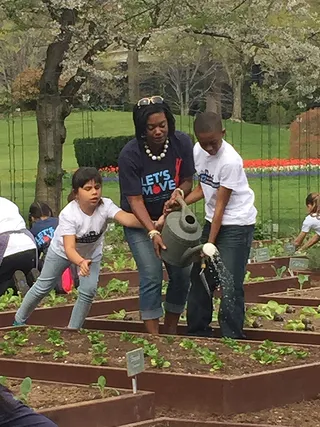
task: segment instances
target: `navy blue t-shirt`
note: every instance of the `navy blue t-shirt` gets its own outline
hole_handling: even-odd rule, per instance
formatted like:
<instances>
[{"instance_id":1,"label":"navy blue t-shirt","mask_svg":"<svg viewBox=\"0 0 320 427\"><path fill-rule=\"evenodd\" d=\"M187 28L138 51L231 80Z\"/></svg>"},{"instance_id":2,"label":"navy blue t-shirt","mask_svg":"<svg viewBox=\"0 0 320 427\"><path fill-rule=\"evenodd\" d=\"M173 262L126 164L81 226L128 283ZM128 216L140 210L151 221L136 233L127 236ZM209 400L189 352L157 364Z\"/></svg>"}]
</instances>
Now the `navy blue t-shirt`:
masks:
<instances>
[{"instance_id":1,"label":"navy blue t-shirt","mask_svg":"<svg viewBox=\"0 0 320 427\"><path fill-rule=\"evenodd\" d=\"M121 196L121 200L120 204L122 209L128 212L132 212L127 197L142 195L148 212L152 220L156 220L162 215L164 204L170 197L172 192L187 178L192 177L195 172L193 156L193 145L189 136L182 132L177 131L174 136L170 138L169 146L165 157L161 160L154 161L146 154L143 143L139 143L135 138L125 145L120 154L118 162L119 168L119 176Z\"/></svg>"},{"instance_id":2,"label":"navy blue t-shirt","mask_svg":"<svg viewBox=\"0 0 320 427\"><path fill-rule=\"evenodd\" d=\"M30 230L34 237L36 242L39 254L43 253L45 254L50 244L54 234L55 230L58 225L58 218L52 217L47 218L47 219L34 222Z\"/></svg>"}]
</instances>

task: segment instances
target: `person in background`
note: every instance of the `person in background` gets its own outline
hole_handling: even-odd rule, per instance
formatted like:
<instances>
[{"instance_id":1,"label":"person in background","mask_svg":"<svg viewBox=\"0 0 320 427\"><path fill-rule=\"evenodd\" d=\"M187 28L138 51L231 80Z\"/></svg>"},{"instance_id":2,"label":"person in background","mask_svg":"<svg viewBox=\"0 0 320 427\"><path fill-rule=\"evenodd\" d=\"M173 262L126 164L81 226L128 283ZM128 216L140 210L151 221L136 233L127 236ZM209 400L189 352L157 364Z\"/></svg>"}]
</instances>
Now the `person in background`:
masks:
<instances>
[{"instance_id":1,"label":"person in background","mask_svg":"<svg viewBox=\"0 0 320 427\"><path fill-rule=\"evenodd\" d=\"M306 205L308 213L306 217L303 222L301 231L295 240L294 243L299 252L303 252L310 248L320 241L320 193L310 193L306 199ZM314 231L316 234L309 240L302 245L303 242L307 235L310 231Z\"/></svg>"},{"instance_id":2,"label":"person in background","mask_svg":"<svg viewBox=\"0 0 320 427\"><path fill-rule=\"evenodd\" d=\"M0 197L0 296L9 288L13 287L23 295L28 291L34 280L33 273L37 267L37 249L33 236L27 228L23 217L20 215L18 206L6 198Z\"/></svg>"},{"instance_id":3,"label":"person in background","mask_svg":"<svg viewBox=\"0 0 320 427\"><path fill-rule=\"evenodd\" d=\"M163 265L160 252L165 249L160 233L155 224L162 215L164 205L170 198L173 193L182 197L189 194L192 188L194 170L193 153L193 145L189 136L184 133L175 131L175 119L169 107L160 96L154 96L150 98L142 98L135 106L133 112L133 119L135 127L136 138L127 143L121 152L119 158L119 175L121 198L121 208L127 212L133 212L143 226L143 230L128 227L124 227L125 236L138 268L140 279L140 314L148 333L159 334L159 319L163 314L161 293L163 276ZM168 333L172 334L176 333L178 321L184 309L190 282L190 268L178 268L165 263L169 278L169 282L164 306L165 310L164 330Z\"/></svg>"},{"instance_id":4,"label":"person in background","mask_svg":"<svg viewBox=\"0 0 320 427\"><path fill-rule=\"evenodd\" d=\"M55 232L46 256L43 268L37 281L28 292L15 316L14 326L19 326L23 325L40 302L52 290L66 268L73 263L79 267L80 283L78 289L78 297L72 312L68 328L73 329L81 328L90 309L95 295L99 278L100 264L102 256L103 241L108 222L114 220L125 226L132 227L142 227L134 215L123 211L108 198L102 198L102 178L97 169L90 167L81 167L74 174L72 180L72 188L74 199L61 212L59 216L59 224Z\"/></svg>"},{"instance_id":5,"label":"person in background","mask_svg":"<svg viewBox=\"0 0 320 427\"><path fill-rule=\"evenodd\" d=\"M202 243L208 242L217 245L223 263L227 271L225 280L221 282L222 297L218 317L222 336L233 338L244 338L243 329L245 308L243 283L252 241L257 212L254 206L254 194L249 185L243 166L243 160L233 147L224 140L225 133L220 116L211 112L207 112L197 115L194 124L194 131L198 141L194 147L194 161L199 180L198 186L186 197L185 201L189 205L203 199L205 200L205 221L202 237ZM199 275L201 271L201 262L194 262L191 274L191 285L187 305L187 315L188 331L189 335L212 336L211 326L213 305L212 298L216 283L207 267L205 273L212 294L210 298ZM170 203L175 204L173 197Z\"/></svg>"},{"instance_id":6,"label":"person in background","mask_svg":"<svg viewBox=\"0 0 320 427\"><path fill-rule=\"evenodd\" d=\"M2 385L0 385L0 427L59 427L50 420L44 416L33 411L33 410L16 399L8 389Z\"/></svg>"},{"instance_id":7,"label":"person in background","mask_svg":"<svg viewBox=\"0 0 320 427\"><path fill-rule=\"evenodd\" d=\"M35 202L30 205L29 212L29 225L30 231L33 235L35 239L37 246L39 259L40 261L39 266L39 270L41 270L43 263L43 259L47 252L55 231L58 225L58 218L54 217L51 209L47 203L41 202Z\"/></svg>"}]
</instances>

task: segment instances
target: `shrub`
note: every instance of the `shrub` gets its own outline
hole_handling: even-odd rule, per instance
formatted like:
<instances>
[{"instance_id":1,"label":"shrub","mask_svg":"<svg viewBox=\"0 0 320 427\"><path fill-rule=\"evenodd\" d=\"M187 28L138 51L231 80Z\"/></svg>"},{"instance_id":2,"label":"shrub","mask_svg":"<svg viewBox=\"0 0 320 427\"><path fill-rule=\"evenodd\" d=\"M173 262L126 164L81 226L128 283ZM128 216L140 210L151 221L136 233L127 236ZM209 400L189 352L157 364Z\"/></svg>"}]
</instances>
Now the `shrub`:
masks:
<instances>
[{"instance_id":1,"label":"shrub","mask_svg":"<svg viewBox=\"0 0 320 427\"><path fill-rule=\"evenodd\" d=\"M79 167L86 166L96 167L98 169L110 166L118 166L118 158L122 149L127 142L134 138L134 136L130 136L120 135L122 136L110 137L84 138L79 138L74 140L74 146L76 159Z\"/></svg>"}]
</instances>

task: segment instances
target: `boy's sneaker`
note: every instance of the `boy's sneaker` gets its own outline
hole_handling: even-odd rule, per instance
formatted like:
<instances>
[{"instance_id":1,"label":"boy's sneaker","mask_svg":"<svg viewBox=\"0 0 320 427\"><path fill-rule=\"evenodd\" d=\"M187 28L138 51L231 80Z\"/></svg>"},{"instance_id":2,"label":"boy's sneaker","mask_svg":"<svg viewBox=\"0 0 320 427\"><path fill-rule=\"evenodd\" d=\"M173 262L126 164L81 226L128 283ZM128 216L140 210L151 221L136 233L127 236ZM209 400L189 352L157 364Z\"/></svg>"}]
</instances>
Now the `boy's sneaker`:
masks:
<instances>
[{"instance_id":1,"label":"boy's sneaker","mask_svg":"<svg viewBox=\"0 0 320 427\"><path fill-rule=\"evenodd\" d=\"M25 326L27 324L18 322L15 320L14 320L13 325L15 327Z\"/></svg>"},{"instance_id":2,"label":"boy's sneaker","mask_svg":"<svg viewBox=\"0 0 320 427\"><path fill-rule=\"evenodd\" d=\"M34 268L32 269L31 269L30 273L29 273L32 279L33 283L35 283L40 275L40 273L38 269Z\"/></svg>"},{"instance_id":3,"label":"boy's sneaker","mask_svg":"<svg viewBox=\"0 0 320 427\"><path fill-rule=\"evenodd\" d=\"M19 291L23 298L29 290L30 289L27 283L27 280L25 275L22 271L18 270L14 273L13 278L17 291Z\"/></svg>"}]
</instances>

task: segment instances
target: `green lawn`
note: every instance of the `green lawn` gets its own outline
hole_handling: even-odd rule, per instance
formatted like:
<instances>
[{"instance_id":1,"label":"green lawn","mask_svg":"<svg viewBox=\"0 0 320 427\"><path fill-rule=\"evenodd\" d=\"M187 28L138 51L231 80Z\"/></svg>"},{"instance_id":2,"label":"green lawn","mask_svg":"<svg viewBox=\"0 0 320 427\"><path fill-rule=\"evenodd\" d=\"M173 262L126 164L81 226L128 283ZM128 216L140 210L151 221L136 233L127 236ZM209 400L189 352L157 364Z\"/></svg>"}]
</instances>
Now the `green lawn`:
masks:
<instances>
[{"instance_id":1,"label":"green lawn","mask_svg":"<svg viewBox=\"0 0 320 427\"><path fill-rule=\"evenodd\" d=\"M21 116L17 115L13 120L8 121L4 119L0 119L0 195L14 199L25 215L33 199L38 152L37 143L37 130L35 117L31 115ZM259 211L259 215L263 222L271 220L275 223L280 223L280 233L289 233L292 227L296 229L299 227L305 211L304 200L309 190L315 191L319 190L319 177L308 177L291 178L266 178L262 180L256 178L249 180L256 195L256 205ZM70 171L77 167L73 146L73 140L80 137L93 136L132 135L134 132L131 113L121 112L74 112L67 118L67 139L64 147L63 168ZM225 125L227 133L226 139L241 153L244 159L288 157L289 147L289 131L272 126L265 126L227 121ZM177 117L177 128L192 134L192 117ZM107 183L104 190L105 194L111 197L115 202L119 202L118 183ZM64 200L69 192L69 181L65 181ZM202 217L202 205L195 207Z\"/></svg>"}]
</instances>

